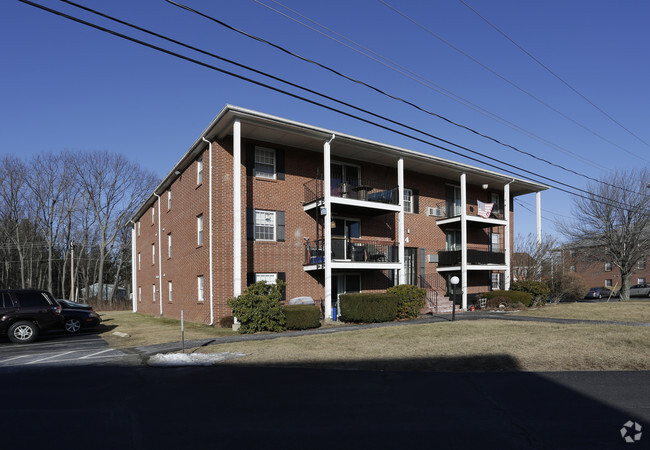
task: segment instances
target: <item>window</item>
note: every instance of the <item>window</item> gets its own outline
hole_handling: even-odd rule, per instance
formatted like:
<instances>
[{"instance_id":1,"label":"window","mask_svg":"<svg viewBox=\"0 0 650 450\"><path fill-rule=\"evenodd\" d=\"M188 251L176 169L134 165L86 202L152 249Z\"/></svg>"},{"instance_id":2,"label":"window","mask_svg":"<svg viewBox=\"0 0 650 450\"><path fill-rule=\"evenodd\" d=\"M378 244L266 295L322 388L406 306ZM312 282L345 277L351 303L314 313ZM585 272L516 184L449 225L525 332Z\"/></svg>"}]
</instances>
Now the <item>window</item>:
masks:
<instances>
[{"instance_id":1,"label":"window","mask_svg":"<svg viewBox=\"0 0 650 450\"><path fill-rule=\"evenodd\" d=\"M151 216L151 223L154 224L155 222L155 209L152 205Z\"/></svg>"},{"instance_id":2,"label":"window","mask_svg":"<svg viewBox=\"0 0 650 450\"><path fill-rule=\"evenodd\" d=\"M155 244L152 244L152 265L155 265L155 256L156 258Z\"/></svg>"},{"instance_id":3,"label":"window","mask_svg":"<svg viewBox=\"0 0 650 450\"><path fill-rule=\"evenodd\" d=\"M645 277L641 277L639 278L638 279L638 284L644 284L646 283L646 279Z\"/></svg>"},{"instance_id":4,"label":"window","mask_svg":"<svg viewBox=\"0 0 650 450\"><path fill-rule=\"evenodd\" d=\"M267 211L255 210L255 240L275 241L275 227L276 219L274 211Z\"/></svg>"},{"instance_id":5,"label":"window","mask_svg":"<svg viewBox=\"0 0 650 450\"><path fill-rule=\"evenodd\" d=\"M492 252L499 252L501 251L500 242L500 235L496 233L492 233L491 235L490 250Z\"/></svg>"},{"instance_id":6,"label":"window","mask_svg":"<svg viewBox=\"0 0 650 450\"><path fill-rule=\"evenodd\" d=\"M141 270L141 254L140 252L138 253L137 262L138 266L138 270Z\"/></svg>"},{"instance_id":7,"label":"window","mask_svg":"<svg viewBox=\"0 0 650 450\"><path fill-rule=\"evenodd\" d=\"M640 260L637 265L637 269L642 269L640 270L646 269L646 261L644 260Z\"/></svg>"},{"instance_id":8,"label":"window","mask_svg":"<svg viewBox=\"0 0 650 450\"><path fill-rule=\"evenodd\" d=\"M200 276L197 276L197 289L198 297L197 297L199 302L203 302L204 300L204 278L202 275L198 275Z\"/></svg>"},{"instance_id":9,"label":"window","mask_svg":"<svg viewBox=\"0 0 650 450\"><path fill-rule=\"evenodd\" d=\"M172 194L171 187L169 187L167 193L168 191L168 199L167 203L168 209L169 211L171 209L172 199Z\"/></svg>"},{"instance_id":10,"label":"window","mask_svg":"<svg viewBox=\"0 0 650 450\"><path fill-rule=\"evenodd\" d=\"M259 147L255 147L255 176L265 178L276 179L276 153L274 149Z\"/></svg>"},{"instance_id":11,"label":"window","mask_svg":"<svg viewBox=\"0 0 650 450\"><path fill-rule=\"evenodd\" d=\"M276 284L277 277L277 273L256 273L255 276L255 282L258 282L263 281L267 283L272 285Z\"/></svg>"},{"instance_id":12,"label":"window","mask_svg":"<svg viewBox=\"0 0 650 450\"><path fill-rule=\"evenodd\" d=\"M142 300L142 289L140 285L138 288L138 301L141 302Z\"/></svg>"},{"instance_id":13,"label":"window","mask_svg":"<svg viewBox=\"0 0 650 450\"><path fill-rule=\"evenodd\" d=\"M613 283L612 285L612 279L606 279L605 282L605 287L612 287Z\"/></svg>"},{"instance_id":14,"label":"window","mask_svg":"<svg viewBox=\"0 0 650 450\"><path fill-rule=\"evenodd\" d=\"M570 250L569 253L570 257L575 257L576 255L576 250Z\"/></svg>"},{"instance_id":15,"label":"window","mask_svg":"<svg viewBox=\"0 0 650 450\"><path fill-rule=\"evenodd\" d=\"M492 272L491 275L491 290L500 290L502 289L503 281L503 273L497 272Z\"/></svg>"},{"instance_id":16,"label":"window","mask_svg":"<svg viewBox=\"0 0 650 450\"><path fill-rule=\"evenodd\" d=\"M168 235L168 258L171 258L172 256L172 236L170 232Z\"/></svg>"},{"instance_id":17,"label":"window","mask_svg":"<svg viewBox=\"0 0 650 450\"><path fill-rule=\"evenodd\" d=\"M576 267L575 265L571 265L570 267L570 271L572 272L576 272Z\"/></svg>"},{"instance_id":18,"label":"window","mask_svg":"<svg viewBox=\"0 0 650 450\"><path fill-rule=\"evenodd\" d=\"M156 302L156 286L154 283L152 286L153 290L152 288L153 298L152 296L153 302Z\"/></svg>"},{"instance_id":19,"label":"window","mask_svg":"<svg viewBox=\"0 0 650 450\"><path fill-rule=\"evenodd\" d=\"M461 230L452 230L446 230L446 251L457 251L461 250Z\"/></svg>"},{"instance_id":20,"label":"window","mask_svg":"<svg viewBox=\"0 0 650 450\"><path fill-rule=\"evenodd\" d=\"M173 286L172 281L168 281L168 301L171 302L173 301Z\"/></svg>"},{"instance_id":21,"label":"window","mask_svg":"<svg viewBox=\"0 0 650 450\"><path fill-rule=\"evenodd\" d=\"M604 268L605 271L608 272L612 271L612 263L610 262L606 262Z\"/></svg>"},{"instance_id":22,"label":"window","mask_svg":"<svg viewBox=\"0 0 650 450\"><path fill-rule=\"evenodd\" d=\"M197 160L197 184L201 184L203 180L203 158L201 155Z\"/></svg>"},{"instance_id":23,"label":"window","mask_svg":"<svg viewBox=\"0 0 650 450\"><path fill-rule=\"evenodd\" d=\"M404 189L404 212L408 213L412 213L414 212L413 205L413 193L412 189Z\"/></svg>"},{"instance_id":24,"label":"window","mask_svg":"<svg viewBox=\"0 0 650 450\"><path fill-rule=\"evenodd\" d=\"M140 236L140 221L138 221L137 224L137 236Z\"/></svg>"},{"instance_id":25,"label":"window","mask_svg":"<svg viewBox=\"0 0 650 450\"><path fill-rule=\"evenodd\" d=\"M202 214L198 216L197 217L197 245L202 247L203 243L203 229L204 231L203 222L203 216Z\"/></svg>"}]
</instances>

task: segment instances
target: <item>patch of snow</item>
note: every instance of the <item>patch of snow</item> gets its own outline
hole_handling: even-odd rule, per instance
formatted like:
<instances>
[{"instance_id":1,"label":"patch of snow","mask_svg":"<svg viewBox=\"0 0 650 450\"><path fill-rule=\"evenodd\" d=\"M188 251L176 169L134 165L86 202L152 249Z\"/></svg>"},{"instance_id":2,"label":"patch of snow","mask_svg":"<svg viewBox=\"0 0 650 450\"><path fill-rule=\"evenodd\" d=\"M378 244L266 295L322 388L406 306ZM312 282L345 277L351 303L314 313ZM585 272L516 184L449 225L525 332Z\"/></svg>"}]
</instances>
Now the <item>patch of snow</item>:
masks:
<instances>
[{"instance_id":1,"label":"patch of snow","mask_svg":"<svg viewBox=\"0 0 650 450\"><path fill-rule=\"evenodd\" d=\"M152 366L163 367L199 366L209 366L230 359L246 356L246 354L233 352L225 352L214 354L194 353L190 354L183 353L157 354L149 358L148 365Z\"/></svg>"}]
</instances>

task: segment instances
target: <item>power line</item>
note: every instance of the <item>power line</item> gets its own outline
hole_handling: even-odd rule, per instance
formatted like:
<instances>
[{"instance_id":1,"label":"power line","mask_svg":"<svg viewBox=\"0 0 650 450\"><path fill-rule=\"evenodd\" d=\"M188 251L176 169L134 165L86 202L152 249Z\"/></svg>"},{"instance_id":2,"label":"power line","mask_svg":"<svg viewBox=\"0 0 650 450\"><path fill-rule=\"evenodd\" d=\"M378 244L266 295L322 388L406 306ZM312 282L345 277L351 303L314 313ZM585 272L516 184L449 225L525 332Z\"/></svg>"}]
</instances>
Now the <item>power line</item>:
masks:
<instances>
[{"instance_id":1,"label":"power line","mask_svg":"<svg viewBox=\"0 0 650 450\"><path fill-rule=\"evenodd\" d=\"M456 122L446 117L422 107L412 102L386 92L375 86L344 74L330 67L316 61L295 53L281 46L260 37L256 36L234 27L216 18L184 5L171 0L166 0L167 2L212 21L228 29L252 39L270 46L284 53L308 63L313 64L327 71L350 81L364 86L380 94L408 105L420 111L438 118L450 124L463 129L481 137L492 141L500 145L552 166L560 169L572 174L577 175L597 183L602 183L611 186L610 184L579 172L565 167L501 141L465 125ZM61 0L67 3L77 6L76 4L68 0ZM78 6L89 11L90 9L80 6Z\"/></svg>"},{"instance_id":2,"label":"power line","mask_svg":"<svg viewBox=\"0 0 650 450\"><path fill-rule=\"evenodd\" d=\"M514 171L497 166L463 154L418 137L370 120L299 95L235 73L186 56L114 31L47 7L28 0L18 0L24 3L87 26L143 46L216 71L250 83L291 97L360 121L448 152L479 163L540 183L532 177L523 176ZM248 69L293 86L342 104L348 105L345 103L317 92L289 82L257 70L250 68ZM365 112L374 116L425 135L429 135L422 131L371 112L349 105L351 107ZM593 194L573 186L548 178L552 182L569 187L577 191L582 191L593 196ZM555 186L560 191L586 199L590 198L583 195ZM490 159L495 159L463 147L459 147ZM456 145L448 141L432 136L436 139ZM524 169L511 165L512 167L529 172ZM235 63L241 67L248 67L241 64ZM502 161L496 160L504 164L510 165ZM604 201L608 201L608 199L601 197Z\"/></svg>"},{"instance_id":3,"label":"power line","mask_svg":"<svg viewBox=\"0 0 650 450\"><path fill-rule=\"evenodd\" d=\"M525 49L500 29L463 0L458 0L499 33L534 61L557 79L610 120L624 130L648 147L650 146L647 142L617 121L613 117L598 106L574 87Z\"/></svg>"},{"instance_id":4,"label":"power line","mask_svg":"<svg viewBox=\"0 0 650 450\"><path fill-rule=\"evenodd\" d=\"M377 0L386 6L409 21L421 28L428 33L442 42L477 64L531 98L559 115L604 141L618 148L623 151L644 161L650 163L650 160L636 154L608 139L569 116L563 113L556 108L545 102L530 92L526 90L488 66L482 63L475 58L456 46L435 33L425 26L421 24L404 13L382 0Z\"/></svg>"},{"instance_id":5,"label":"power line","mask_svg":"<svg viewBox=\"0 0 650 450\"><path fill-rule=\"evenodd\" d=\"M338 43L396 72L465 106L489 118L547 146L573 157L590 166L603 170L608 170L607 168L581 156L522 127L446 89L423 76L416 73L384 56L377 53L372 50L302 14L275 0L269 0L297 15L364 50L364 52L339 40L272 7L257 0L253 1L278 14L318 33L325 37Z\"/></svg>"}]
</instances>

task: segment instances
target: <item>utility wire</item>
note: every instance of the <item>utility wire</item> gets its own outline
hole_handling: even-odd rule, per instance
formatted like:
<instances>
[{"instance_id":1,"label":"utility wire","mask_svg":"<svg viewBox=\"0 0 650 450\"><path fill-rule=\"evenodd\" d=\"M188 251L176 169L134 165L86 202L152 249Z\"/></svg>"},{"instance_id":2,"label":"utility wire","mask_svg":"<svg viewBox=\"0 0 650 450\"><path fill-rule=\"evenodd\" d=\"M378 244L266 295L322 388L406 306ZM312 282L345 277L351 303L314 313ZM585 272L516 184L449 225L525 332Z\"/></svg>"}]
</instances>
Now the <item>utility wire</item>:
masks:
<instances>
[{"instance_id":1,"label":"utility wire","mask_svg":"<svg viewBox=\"0 0 650 450\"><path fill-rule=\"evenodd\" d=\"M575 175L577 175L598 183L602 183L611 186L607 183L569 168L565 167L501 141L490 136L477 131L465 125L456 122L446 117L422 107L412 102L386 92L373 85L351 77L323 64L293 52L281 46L260 37L256 36L234 27L216 18L184 5L171 0L164 0L169 3L210 20L230 30L262 43L270 46L284 53L308 63L312 64L338 76L368 88L380 94L408 105L420 111L438 118L450 124L465 130L532 158ZM61 0L67 3L77 5L67 0Z\"/></svg>"},{"instance_id":2,"label":"utility wire","mask_svg":"<svg viewBox=\"0 0 650 450\"><path fill-rule=\"evenodd\" d=\"M431 35L488 71L544 106L604 141L618 148L623 151L644 161L650 163L650 160L636 154L608 139L552 106L497 72L488 66L482 63L472 56L455 45L436 34L428 28L389 4L383 0L377 0L412 23L416 25Z\"/></svg>"},{"instance_id":3,"label":"utility wire","mask_svg":"<svg viewBox=\"0 0 650 450\"><path fill-rule=\"evenodd\" d=\"M581 156L576 153L533 133L510 121L446 89L423 76L413 72L407 68L377 53L372 50L302 14L275 0L269 0L310 22L347 41L364 50L362 51L356 48L272 7L258 0L253 1L282 16L316 32L327 38L336 42L396 72L465 106L536 141L573 157L590 166L603 170L608 170L607 168Z\"/></svg>"},{"instance_id":4,"label":"utility wire","mask_svg":"<svg viewBox=\"0 0 650 450\"><path fill-rule=\"evenodd\" d=\"M531 177L523 176L514 171L502 168L495 165L444 147L424 139L390 127L316 101L262 82L229 71L189 57L120 33L39 4L28 0L18 0L21 2L59 16L140 45L201 66L258 86L328 110L399 135L448 152L456 155L530 180L538 183L542 183ZM554 187L560 191L585 199L591 198L572 191L558 187ZM426 133L372 113L368 112L370 114L426 135ZM577 191L582 191L589 195L594 194L569 185L565 185ZM295 86L321 96L328 97L300 86ZM562 185L566 184L549 178L551 182ZM608 199L599 196L606 203ZM263 73L252 69L248 69L256 72ZM523 169L513 166L519 170ZM289 82L282 80L284 82L290 84ZM273 77L267 74L266 76Z\"/></svg>"},{"instance_id":5,"label":"utility wire","mask_svg":"<svg viewBox=\"0 0 650 450\"><path fill-rule=\"evenodd\" d=\"M467 126L455 122L441 115L421 107L416 104L402 98L393 95L365 82L346 75L330 67L295 53L281 46L267 40L231 26L220 20L187 6L171 0L164 0L174 5L212 21L228 29L243 35L259 42L266 44L287 54L308 63L313 64L336 75L358 84L362 85L380 94L388 97L394 100L402 102L418 110L441 119L455 126L459 127L484 138L537 160L543 162L572 174L580 176L597 183L603 184L612 187L616 187L606 182L565 167L547 160L508 144L503 143L497 139L481 133ZM433 138L467 151L474 152L469 149L413 128L407 127L413 131L419 132ZM481 153L475 152L482 156L539 176L536 172L529 172L522 169ZM390 120L389 119L355 107L347 103L339 102L345 105L386 120ZM67 3L77 5L68 0L61 0ZM401 126L407 126L397 122L392 122Z\"/></svg>"},{"instance_id":6,"label":"utility wire","mask_svg":"<svg viewBox=\"0 0 650 450\"><path fill-rule=\"evenodd\" d=\"M647 142L620 123L609 114L602 109L556 73L511 38L504 32L473 8L463 0L457 0L460 2L473 12L500 34L553 76L588 103L614 123L648 147L650 146Z\"/></svg>"}]
</instances>

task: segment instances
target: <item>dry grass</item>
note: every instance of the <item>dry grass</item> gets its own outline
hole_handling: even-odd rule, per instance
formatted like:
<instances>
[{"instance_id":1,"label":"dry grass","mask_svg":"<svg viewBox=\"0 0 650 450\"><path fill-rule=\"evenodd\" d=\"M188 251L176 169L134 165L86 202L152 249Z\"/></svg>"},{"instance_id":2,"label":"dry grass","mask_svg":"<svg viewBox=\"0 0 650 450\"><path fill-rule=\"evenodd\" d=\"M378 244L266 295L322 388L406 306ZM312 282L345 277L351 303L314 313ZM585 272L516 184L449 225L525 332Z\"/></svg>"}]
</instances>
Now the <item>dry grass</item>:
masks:
<instances>
[{"instance_id":1,"label":"dry grass","mask_svg":"<svg viewBox=\"0 0 650 450\"><path fill-rule=\"evenodd\" d=\"M102 319L102 325L98 328L100 336L114 348L133 347L181 341L181 326L179 320L151 316L125 311L107 311L99 313ZM205 325L193 323L185 321L185 340L200 339L206 339L237 334L230 329L215 328ZM118 332L128 334L128 337L122 337L112 334Z\"/></svg>"},{"instance_id":2,"label":"dry grass","mask_svg":"<svg viewBox=\"0 0 650 450\"><path fill-rule=\"evenodd\" d=\"M557 305L549 305L539 309L519 312L515 314L536 317L563 318L571 319L594 320L601 320L623 322L643 322L650 323L650 302L644 301L628 301L624 302L614 301L613 302L595 303L561 303Z\"/></svg>"},{"instance_id":3,"label":"dry grass","mask_svg":"<svg viewBox=\"0 0 650 450\"><path fill-rule=\"evenodd\" d=\"M226 362L235 365L246 364L401 370L467 371L519 370L528 371L619 370L650 370L650 328L642 327L591 325L567 325L489 320L485 321L464 321L382 328L330 334L224 344L203 348L197 351L215 353L228 351L244 353L248 356Z\"/></svg>"}]
</instances>

